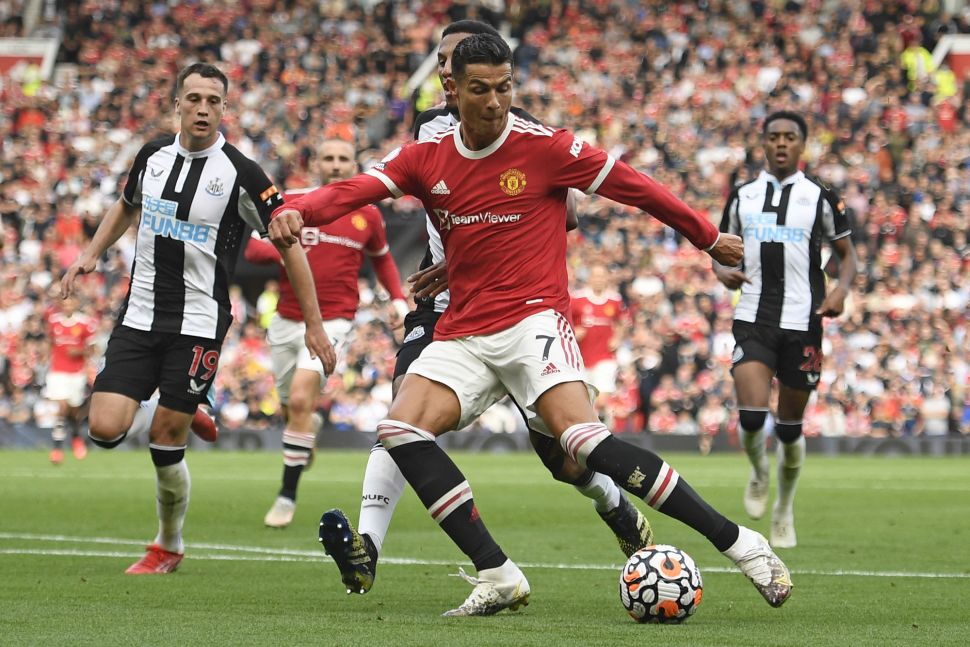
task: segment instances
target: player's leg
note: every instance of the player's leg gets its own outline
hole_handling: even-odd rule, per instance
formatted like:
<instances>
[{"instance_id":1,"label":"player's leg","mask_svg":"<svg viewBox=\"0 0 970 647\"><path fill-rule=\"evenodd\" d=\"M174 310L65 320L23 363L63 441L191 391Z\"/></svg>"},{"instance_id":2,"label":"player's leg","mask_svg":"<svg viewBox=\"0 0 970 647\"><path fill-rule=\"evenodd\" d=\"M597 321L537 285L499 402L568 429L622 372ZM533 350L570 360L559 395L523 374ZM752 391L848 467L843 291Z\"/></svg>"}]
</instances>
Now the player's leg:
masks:
<instances>
[{"instance_id":1,"label":"player's leg","mask_svg":"<svg viewBox=\"0 0 970 647\"><path fill-rule=\"evenodd\" d=\"M739 411L740 440L751 465L751 470L744 494L744 504L747 514L753 519L759 519L764 515L769 497L770 467L766 449L765 422L770 411L769 407L772 381L778 361L774 346L775 331L744 322L735 321L733 328L736 341L732 369Z\"/></svg>"},{"instance_id":2,"label":"player's leg","mask_svg":"<svg viewBox=\"0 0 970 647\"><path fill-rule=\"evenodd\" d=\"M296 484L302 471L309 463L315 443L315 432L311 441L307 439L308 434L303 429L291 429L290 394L292 383L298 367L301 351L305 346L304 339L305 325L301 322L286 319L277 315L271 320L267 333L276 390L285 413L286 426L283 432L282 461L283 465L281 490L293 489L291 496L284 496L278 492L271 507L264 517L266 526L282 528L291 523L295 510L295 494ZM305 370L313 370L311 365Z\"/></svg>"},{"instance_id":3,"label":"player's leg","mask_svg":"<svg viewBox=\"0 0 970 647\"><path fill-rule=\"evenodd\" d=\"M473 563L478 572L478 578L466 578L476 586L463 604L445 615L490 615L506 608L516 609L528 603L529 585L522 571L508 558L490 535L476 507L470 486L462 473L435 441L436 436L474 420L487 408L506 393L491 370L479 358L478 339L432 343L412 366L386 419L379 426L379 437L413 489L433 518Z\"/></svg>"},{"instance_id":4,"label":"player's leg","mask_svg":"<svg viewBox=\"0 0 970 647\"><path fill-rule=\"evenodd\" d=\"M349 593L366 593L373 585L376 575L376 567L391 520L406 484L403 474L379 440L370 450L364 472L357 530L341 509L327 510L321 517L319 536L323 547L336 563ZM405 316L404 342L397 355L392 385L392 394L395 399L409 367L431 342L433 329L440 315L429 309L418 309Z\"/></svg>"},{"instance_id":5,"label":"player's leg","mask_svg":"<svg viewBox=\"0 0 970 647\"><path fill-rule=\"evenodd\" d=\"M649 450L619 440L597 419L588 399L585 385L580 382L571 382L558 385L543 393L536 402L536 409L568 454L580 464L608 475L629 492L641 498L653 508L684 523L703 535L723 554L733 561L754 584L763 597L773 606L780 606L790 594L791 583L789 571L771 550L762 536L729 520L714 509L663 459Z\"/></svg>"},{"instance_id":6,"label":"player's leg","mask_svg":"<svg viewBox=\"0 0 970 647\"><path fill-rule=\"evenodd\" d=\"M136 418L141 402L146 401L158 386L161 367L161 355L155 351L154 334L119 325L114 328L109 339L101 368L94 383L88 409L88 434L93 443L100 447L109 449L117 446L125 439Z\"/></svg>"},{"instance_id":7,"label":"player's leg","mask_svg":"<svg viewBox=\"0 0 970 647\"><path fill-rule=\"evenodd\" d=\"M189 426L194 412L177 411L160 404L155 411L149 434L149 450L156 473L156 509L158 520L158 531L154 540L148 547L145 555L126 570L127 575L163 574L174 572L178 567L184 555L184 544L182 533L190 496L191 480L187 464L184 458Z\"/></svg>"},{"instance_id":8,"label":"player's leg","mask_svg":"<svg viewBox=\"0 0 970 647\"><path fill-rule=\"evenodd\" d=\"M759 361L752 360L735 365L732 370L736 391L739 413L740 439L751 466L751 470L744 494L744 506L747 513L752 519L759 519L764 515L769 495L770 467L766 449L765 423L770 410L769 406L771 385L774 374L773 368Z\"/></svg>"},{"instance_id":9,"label":"player's leg","mask_svg":"<svg viewBox=\"0 0 970 647\"><path fill-rule=\"evenodd\" d=\"M53 464L58 465L63 461L64 447L68 434L68 427L70 427L72 440L71 447L74 455L79 461L86 456L87 450L85 443L78 435L79 429L78 412L84 401L87 381L84 373L55 372L48 373L47 383L45 387L45 397L58 404L58 411L52 431L52 450L49 457Z\"/></svg>"},{"instance_id":10,"label":"player's leg","mask_svg":"<svg viewBox=\"0 0 970 647\"><path fill-rule=\"evenodd\" d=\"M821 368L821 328L802 333L790 333L780 365L779 382L778 414L775 426L775 434L778 441L777 454L778 483L776 501L772 511L771 544L776 547L791 548L797 544L794 522L793 504L797 485L805 455L805 439L802 433L802 423L805 409L813 391L817 386Z\"/></svg>"},{"instance_id":11,"label":"player's leg","mask_svg":"<svg viewBox=\"0 0 970 647\"><path fill-rule=\"evenodd\" d=\"M275 502L264 518L264 522L268 527L284 528L292 522L295 511L298 486L302 473L309 464L315 448L317 435L322 421L315 413L316 404L321 390L322 367L320 371L297 368L294 372L291 382L287 403L287 418L286 427L283 433L283 467L282 482Z\"/></svg>"},{"instance_id":12,"label":"player's leg","mask_svg":"<svg viewBox=\"0 0 970 647\"><path fill-rule=\"evenodd\" d=\"M631 503L610 477L583 467L565 455L560 444L553 438L530 429L529 435L532 446L543 463L556 480L573 485L582 494L592 500L596 512L614 534L622 551L628 557L641 548L654 542L654 535L650 523L639 509Z\"/></svg>"},{"instance_id":13,"label":"player's leg","mask_svg":"<svg viewBox=\"0 0 970 647\"><path fill-rule=\"evenodd\" d=\"M83 437L81 436L82 412L82 407L84 399L83 386L76 396L69 401L69 405L66 414L66 420L70 423L71 431L71 445L73 457L78 460L83 460L87 455L87 447Z\"/></svg>"},{"instance_id":14,"label":"player's leg","mask_svg":"<svg viewBox=\"0 0 970 647\"><path fill-rule=\"evenodd\" d=\"M66 400L57 400L58 408L58 413L51 432L52 448L49 458L52 464L59 465L63 462L64 456L64 445L67 437L66 426L66 419L68 407Z\"/></svg>"},{"instance_id":15,"label":"player's leg","mask_svg":"<svg viewBox=\"0 0 970 647\"><path fill-rule=\"evenodd\" d=\"M713 509L661 458L652 452L618 439L599 421L591 404L580 355L570 324L559 314L547 310L527 318L503 334L516 335L519 342L508 339L505 362L490 356L490 362L511 395L527 412L533 414L532 427L539 431L547 431L560 442L566 454L580 465L611 477L620 487L641 498L651 507L686 524L707 538L715 547L738 565L770 604L777 606L784 602L790 591L790 577L784 565L771 551L766 541L758 533L738 526ZM556 370L543 370L551 366Z\"/></svg>"},{"instance_id":16,"label":"player's leg","mask_svg":"<svg viewBox=\"0 0 970 647\"><path fill-rule=\"evenodd\" d=\"M156 510L159 522L158 534L143 558L131 566L125 573L132 574L162 574L174 572L184 556L183 528L190 498L191 480L185 456L185 451L191 422L200 404L206 402L218 365L222 341L183 335L156 335L156 350L161 362L158 389L160 394L149 434L149 449L156 473Z\"/></svg>"}]
</instances>

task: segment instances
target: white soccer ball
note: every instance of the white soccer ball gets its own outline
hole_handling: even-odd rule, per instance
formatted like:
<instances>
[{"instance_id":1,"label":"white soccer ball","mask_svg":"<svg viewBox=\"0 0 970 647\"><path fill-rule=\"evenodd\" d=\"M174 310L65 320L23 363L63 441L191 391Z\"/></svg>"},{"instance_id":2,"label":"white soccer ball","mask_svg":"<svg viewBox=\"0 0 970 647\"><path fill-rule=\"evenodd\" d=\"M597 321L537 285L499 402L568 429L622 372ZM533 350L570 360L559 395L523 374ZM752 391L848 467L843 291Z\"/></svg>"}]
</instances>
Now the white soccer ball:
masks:
<instances>
[{"instance_id":1,"label":"white soccer ball","mask_svg":"<svg viewBox=\"0 0 970 647\"><path fill-rule=\"evenodd\" d=\"M643 548L632 555L621 570L619 584L621 602L631 617L640 623L681 623L694 613L701 601L703 588L701 574L693 560L686 552L669 545L652 545Z\"/></svg>"}]
</instances>

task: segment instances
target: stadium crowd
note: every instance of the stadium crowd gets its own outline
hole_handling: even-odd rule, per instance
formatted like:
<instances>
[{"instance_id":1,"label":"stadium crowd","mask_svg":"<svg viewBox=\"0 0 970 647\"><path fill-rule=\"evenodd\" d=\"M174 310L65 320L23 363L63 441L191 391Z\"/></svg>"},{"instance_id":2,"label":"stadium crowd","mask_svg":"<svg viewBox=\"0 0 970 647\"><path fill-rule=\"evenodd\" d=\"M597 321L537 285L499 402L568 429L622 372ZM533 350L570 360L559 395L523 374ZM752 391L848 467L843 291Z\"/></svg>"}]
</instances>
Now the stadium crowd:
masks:
<instances>
[{"instance_id":1,"label":"stadium crowd","mask_svg":"<svg viewBox=\"0 0 970 647\"><path fill-rule=\"evenodd\" d=\"M867 436L970 434L970 341L967 337L970 294L970 78L958 78L944 65L934 70L929 53L943 34L970 33L970 11L947 16L941 2L863 0L632 2L613 0L427 1L271 0L139 3L117 0L56 3L61 42L54 79L0 77L0 258L0 428L46 427L52 411L42 394L49 347L44 316L58 305L52 287L83 246L118 193L139 142L174 128L171 106L173 73L191 59L218 63L230 77L230 109L225 119L227 137L285 188L312 186L314 145L332 135L356 142L364 168L409 139L412 116L441 100L435 75L410 92L406 81L431 52L442 27L452 20L475 17L504 27L513 39L519 84L515 102L550 125L566 127L658 179L717 222L732 184L753 177L763 165L759 122L769 111L785 108L802 112L810 124L805 168L836 188L848 209L862 270L851 292L846 314L827 325L822 383L806 414L806 435ZM617 388L608 405L615 431L697 435L703 448L715 434L733 432L731 294L715 280L708 258L655 221L599 198L580 200L580 219L568 260L575 289L584 287L593 262L605 262L629 312L617 352ZM217 382L217 411L224 427L266 428L280 423L264 331L276 299L272 281L257 301L234 291L235 327L227 338ZM396 340L383 321L387 301L365 284L355 340L344 367L332 378L320 405L333 428L371 431L387 410ZM99 341L90 354L92 376L126 290L134 239L130 232L82 287L84 310L99 321ZM480 424L504 432L521 425L511 411L495 411ZM380 206L389 220L413 214L420 206L406 199ZM7 17L3 34L16 34Z\"/></svg>"}]
</instances>

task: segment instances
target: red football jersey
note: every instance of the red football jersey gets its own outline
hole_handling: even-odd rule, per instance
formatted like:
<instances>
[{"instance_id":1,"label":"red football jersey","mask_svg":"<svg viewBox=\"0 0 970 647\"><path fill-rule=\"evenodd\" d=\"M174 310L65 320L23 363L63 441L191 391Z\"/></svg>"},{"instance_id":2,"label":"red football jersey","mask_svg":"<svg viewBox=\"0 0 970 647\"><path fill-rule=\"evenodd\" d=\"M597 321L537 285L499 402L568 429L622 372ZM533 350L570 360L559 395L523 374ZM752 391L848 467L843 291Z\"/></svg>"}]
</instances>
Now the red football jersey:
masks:
<instances>
[{"instance_id":1,"label":"red football jersey","mask_svg":"<svg viewBox=\"0 0 970 647\"><path fill-rule=\"evenodd\" d=\"M331 222L350 209L391 196L413 195L421 200L443 240L452 300L436 328L436 340L486 334L506 329L531 314L550 308L568 316L569 304L565 259L566 238L565 225L567 189L574 187L643 209L681 230L697 247L708 248L717 240L717 229L654 181L564 130L555 130L509 115L505 129L492 145L473 152L463 144L458 124L427 140L411 143L393 152L364 175L331 184L299 198L290 205L301 213L306 224Z\"/></svg>"},{"instance_id":2,"label":"red football jersey","mask_svg":"<svg viewBox=\"0 0 970 647\"><path fill-rule=\"evenodd\" d=\"M587 368L591 368L602 361L614 358L614 352L610 348L610 342L613 336L614 326L625 318L625 310L621 297L616 292L608 291L596 297L590 290L582 290L573 296L571 305L573 326L577 328L585 328L585 333L579 340L579 347Z\"/></svg>"},{"instance_id":3,"label":"red football jersey","mask_svg":"<svg viewBox=\"0 0 970 647\"><path fill-rule=\"evenodd\" d=\"M313 277L321 313L324 320L339 318L354 319L359 303L358 276L365 256L376 257L389 253L384 221L378 209L369 203L324 226L304 226L301 239ZM287 273L280 270L280 299L276 309L280 316L302 322L303 315ZM277 251L269 241L250 239L247 248L247 257L256 260L281 260ZM287 204L307 190L286 191L284 198Z\"/></svg>"},{"instance_id":4,"label":"red football jersey","mask_svg":"<svg viewBox=\"0 0 970 647\"><path fill-rule=\"evenodd\" d=\"M53 312L48 317L48 326L51 343L51 357L50 372L77 373L85 370L86 359L82 352L72 356L71 351L83 350L91 339L96 333L96 323L89 317L76 313L69 318L60 312Z\"/></svg>"}]
</instances>

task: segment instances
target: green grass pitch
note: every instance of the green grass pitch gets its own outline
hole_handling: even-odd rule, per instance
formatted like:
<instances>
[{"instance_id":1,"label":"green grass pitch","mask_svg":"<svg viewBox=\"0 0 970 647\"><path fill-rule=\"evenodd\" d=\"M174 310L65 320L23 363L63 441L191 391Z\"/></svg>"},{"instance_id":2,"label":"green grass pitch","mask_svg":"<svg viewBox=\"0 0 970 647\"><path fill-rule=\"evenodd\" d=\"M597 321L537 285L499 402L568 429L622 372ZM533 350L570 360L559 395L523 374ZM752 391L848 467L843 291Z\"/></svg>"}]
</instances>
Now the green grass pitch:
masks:
<instances>
[{"instance_id":1,"label":"green grass pitch","mask_svg":"<svg viewBox=\"0 0 970 647\"><path fill-rule=\"evenodd\" d=\"M799 548L779 552L793 570L794 595L781 610L771 609L744 578L704 540L679 523L649 511L659 542L681 546L697 560L704 578L705 594L697 614L682 626L637 625L627 617L618 600L618 569L624 558L589 503L571 488L552 481L533 455L455 453L473 488L481 514L506 552L524 568L532 587L532 603L524 610L488 618L442 618L439 613L460 604L471 588L453 573L466 561L407 490L390 530L374 589L365 596L346 596L335 567L315 542L319 514L339 505L356 521L365 452L321 452L303 480L295 524L283 531L264 528L261 521L278 488L280 456L269 453L188 452L194 487L186 527L187 555L178 573L167 576L126 577L122 571L141 554L156 530L153 470L146 450L109 452L94 450L86 460L52 467L43 452L0 452L0 645L233 645L414 646L729 645L750 646L967 645L970 635L970 463L965 459L808 457L796 504ZM722 512L767 534L768 521L745 522L740 498L747 469L739 455L672 455L665 458Z\"/></svg>"}]
</instances>

